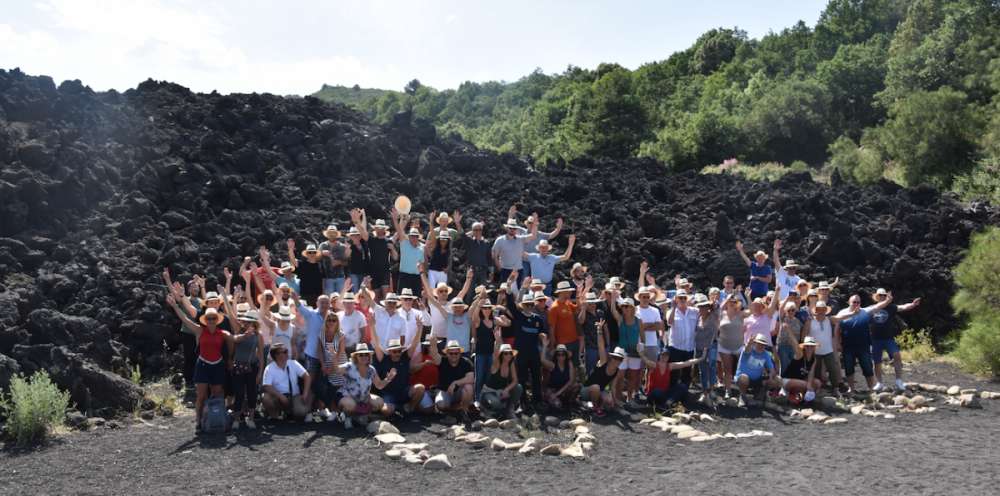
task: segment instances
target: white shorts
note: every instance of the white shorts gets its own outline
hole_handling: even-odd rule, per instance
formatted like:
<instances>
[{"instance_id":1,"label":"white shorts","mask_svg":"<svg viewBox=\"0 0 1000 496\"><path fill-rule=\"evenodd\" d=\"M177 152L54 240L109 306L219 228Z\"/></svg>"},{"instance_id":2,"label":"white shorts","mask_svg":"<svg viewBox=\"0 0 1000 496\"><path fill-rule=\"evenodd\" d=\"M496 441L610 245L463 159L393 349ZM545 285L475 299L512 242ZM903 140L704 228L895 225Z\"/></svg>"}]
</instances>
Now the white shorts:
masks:
<instances>
[{"instance_id":1,"label":"white shorts","mask_svg":"<svg viewBox=\"0 0 1000 496\"><path fill-rule=\"evenodd\" d=\"M734 350L729 349L724 347L720 344L718 347L718 354L720 355L722 354L739 355L742 353L744 346L741 346ZM721 362L721 355L719 359Z\"/></svg>"},{"instance_id":2,"label":"white shorts","mask_svg":"<svg viewBox=\"0 0 1000 496\"><path fill-rule=\"evenodd\" d=\"M443 271L428 270L428 280L429 284L432 289L436 287L439 282L447 283L447 273Z\"/></svg>"},{"instance_id":3,"label":"white shorts","mask_svg":"<svg viewBox=\"0 0 1000 496\"><path fill-rule=\"evenodd\" d=\"M637 357L625 357L621 362L619 366L619 370L641 370L642 366L642 362L641 358Z\"/></svg>"}]
</instances>

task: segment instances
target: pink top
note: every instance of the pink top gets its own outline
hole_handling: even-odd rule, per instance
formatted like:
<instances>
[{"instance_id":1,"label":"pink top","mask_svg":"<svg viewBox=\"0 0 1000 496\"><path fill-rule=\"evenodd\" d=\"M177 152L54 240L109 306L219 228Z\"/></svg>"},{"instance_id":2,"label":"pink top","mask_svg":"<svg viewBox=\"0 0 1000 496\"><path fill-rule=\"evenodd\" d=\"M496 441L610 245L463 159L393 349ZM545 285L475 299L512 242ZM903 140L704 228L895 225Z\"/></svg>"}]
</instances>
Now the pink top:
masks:
<instances>
[{"instance_id":1,"label":"pink top","mask_svg":"<svg viewBox=\"0 0 1000 496\"><path fill-rule=\"evenodd\" d=\"M765 313L763 313L758 316L752 314L744 319L744 344L745 344L752 340L756 334L760 333L770 337L774 321L772 318Z\"/></svg>"}]
</instances>

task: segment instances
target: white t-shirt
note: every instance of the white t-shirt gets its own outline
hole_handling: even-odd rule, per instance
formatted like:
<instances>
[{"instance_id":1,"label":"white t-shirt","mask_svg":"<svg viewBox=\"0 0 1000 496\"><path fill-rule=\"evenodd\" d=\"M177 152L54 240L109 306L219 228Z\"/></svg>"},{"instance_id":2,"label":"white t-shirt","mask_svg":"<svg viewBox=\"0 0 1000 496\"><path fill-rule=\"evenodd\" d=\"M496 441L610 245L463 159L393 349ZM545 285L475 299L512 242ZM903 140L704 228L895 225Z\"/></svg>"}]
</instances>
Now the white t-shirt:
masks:
<instances>
[{"instance_id":1,"label":"white t-shirt","mask_svg":"<svg viewBox=\"0 0 1000 496\"><path fill-rule=\"evenodd\" d=\"M397 308L391 315L382 305L375 305L375 326L382 348L388 347L388 342L393 339L399 339L405 335L406 331L406 319L401 310Z\"/></svg>"},{"instance_id":2,"label":"white t-shirt","mask_svg":"<svg viewBox=\"0 0 1000 496\"><path fill-rule=\"evenodd\" d=\"M289 322L288 328L282 331L281 324L275 322L274 333L270 340L272 345L280 343L284 345L289 351L291 354L293 348L292 343L296 330L294 324Z\"/></svg>"},{"instance_id":3,"label":"white t-shirt","mask_svg":"<svg viewBox=\"0 0 1000 496\"><path fill-rule=\"evenodd\" d=\"M297 360L289 359L286 364L285 368L279 367L276 362L270 363L265 369L262 382L265 386L269 385L273 387L281 394L290 394L294 396L300 394L300 388L298 383L298 379L307 373L305 369Z\"/></svg>"},{"instance_id":4,"label":"white t-shirt","mask_svg":"<svg viewBox=\"0 0 1000 496\"><path fill-rule=\"evenodd\" d=\"M833 341L833 326L831 320L828 318L823 319L822 322L812 317L809 330L809 335L813 337L818 343L816 351L816 355L826 355L834 352Z\"/></svg>"},{"instance_id":5,"label":"white t-shirt","mask_svg":"<svg viewBox=\"0 0 1000 496\"><path fill-rule=\"evenodd\" d=\"M413 340L418 338L419 334L422 330L417 328L417 316L421 317L420 318L423 325L432 321L429 315L426 311L411 308L409 312L401 308L399 311L406 321L405 336L404 346L408 346Z\"/></svg>"},{"instance_id":6,"label":"white t-shirt","mask_svg":"<svg viewBox=\"0 0 1000 496\"><path fill-rule=\"evenodd\" d=\"M784 301L787 297L789 292L795 289L801 278L797 275L791 275L781 267L777 271L776 278L777 284L780 286L779 301ZM805 296L804 294L799 296Z\"/></svg>"},{"instance_id":7,"label":"white t-shirt","mask_svg":"<svg viewBox=\"0 0 1000 496\"><path fill-rule=\"evenodd\" d=\"M674 324L670 329L668 336L668 345L677 349L687 351L694 351L695 345L695 334L700 315L697 308L689 307L684 312L679 309L674 309Z\"/></svg>"},{"instance_id":8,"label":"white t-shirt","mask_svg":"<svg viewBox=\"0 0 1000 496\"><path fill-rule=\"evenodd\" d=\"M637 308L637 315L642 325L643 324L654 324L662 321L660 312L656 307L648 306L644 308L640 307ZM655 347L659 345L656 331L644 331L644 345L648 347L652 346Z\"/></svg>"},{"instance_id":9,"label":"white t-shirt","mask_svg":"<svg viewBox=\"0 0 1000 496\"><path fill-rule=\"evenodd\" d=\"M358 344L364 334L364 329L367 325L367 318L360 312L355 310L348 316L345 311L336 312L340 321L341 331L345 337L345 346L350 347Z\"/></svg>"},{"instance_id":10,"label":"white t-shirt","mask_svg":"<svg viewBox=\"0 0 1000 496\"><path fill-rule=\"evenodd\" d=\"M434 304L429 305L430 320L432 335L436 337L445 338L447 335L447 315L439 310Z\"/></svg>"}]
</instances>

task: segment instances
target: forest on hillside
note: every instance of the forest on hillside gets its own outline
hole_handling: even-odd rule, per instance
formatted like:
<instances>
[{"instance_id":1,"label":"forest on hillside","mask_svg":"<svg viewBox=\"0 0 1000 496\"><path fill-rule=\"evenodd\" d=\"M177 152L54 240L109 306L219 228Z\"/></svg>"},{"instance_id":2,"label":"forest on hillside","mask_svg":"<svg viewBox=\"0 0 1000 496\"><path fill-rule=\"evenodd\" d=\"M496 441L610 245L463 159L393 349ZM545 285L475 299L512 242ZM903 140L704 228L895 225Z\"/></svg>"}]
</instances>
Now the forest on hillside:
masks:
<instances>
[{"instance_id":1,"label":"forest on hillside","mask_svg":"<svg viewBox=\"0 0 1000 496\"><path fill-rule=\"evenodd\" d=\"M440 91L413 80L401 91L389 91L372 98L338 98L332 91L318 96L355 105L378 122L385 122L404 109L435 124L444 133L454 132L482 147L533 157L541 163L558 163L580 157L654 157L675 172L734 163L789 170L838 171L843 178L865 184L884 178L906 185L927 184L956 190L966 198L1000 201L1000 4L997 0L831 0L813 27L802 22L755 40L738 28L709 30L689 48L632 70L609 62L592 69L570 66L560 74L546 74L538 70L514 82L466 82L457 88Z\"/></svg>"}]
</instances>

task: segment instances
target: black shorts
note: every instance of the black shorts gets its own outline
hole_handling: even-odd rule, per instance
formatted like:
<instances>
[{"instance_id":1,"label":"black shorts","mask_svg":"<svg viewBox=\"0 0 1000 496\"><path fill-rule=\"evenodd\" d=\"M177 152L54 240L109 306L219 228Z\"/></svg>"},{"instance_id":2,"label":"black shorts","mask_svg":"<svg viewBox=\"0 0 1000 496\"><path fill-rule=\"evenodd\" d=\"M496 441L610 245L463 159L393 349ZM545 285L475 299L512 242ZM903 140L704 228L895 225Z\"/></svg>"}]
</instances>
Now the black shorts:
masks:
<instances>
[{"instance_id":1,"label":"black shorts","mask_svg":"<svg viewBox=\"0 0 1000 496\"><path fill-rule=\"evenodd\" d=\"M194 384L224 385L226 382L227 374L225 362L221 361L214 364L210 364L204 361L199 358L196 362L195 366L194 379Z\"/></svg>"},{"instance_id":2,"label":"black shorts","mask_svg":"<svg viewBox=\"0 0 1000 496\"><path fill-rule=\"evenodd\" d=\"M390 286L390 273L387 269L383 270L379 270L371 271L370 276L372 280L372 288L375 289L382 287L386 287Z\"/></svg>"},{"instance_id":3,"label":"black shorts","mask_svg":"<svg viewBox=\"0 0 1000 496\"><path fill-rule=\"evenodd\" d=\"M338 404L343 397L339 386L335 386L331 384L322 377L319 382L323 382L326 384L321 388L322 393L318 395L320 399L327 407Z\"/></svg>"},{"instance_id":4,"label":"black shorts","mask_svg":"<svg viewBox=\"0 0 1000 496\"><path fill-rule=\"evenodd\" d=\"M420 275L416 274L409 274L401 272L397 272L397 283L395 289L396 293L401 293L403 288L409 288L417 298L422 297L422 284Z\"/></svg>"}]
</instances>

